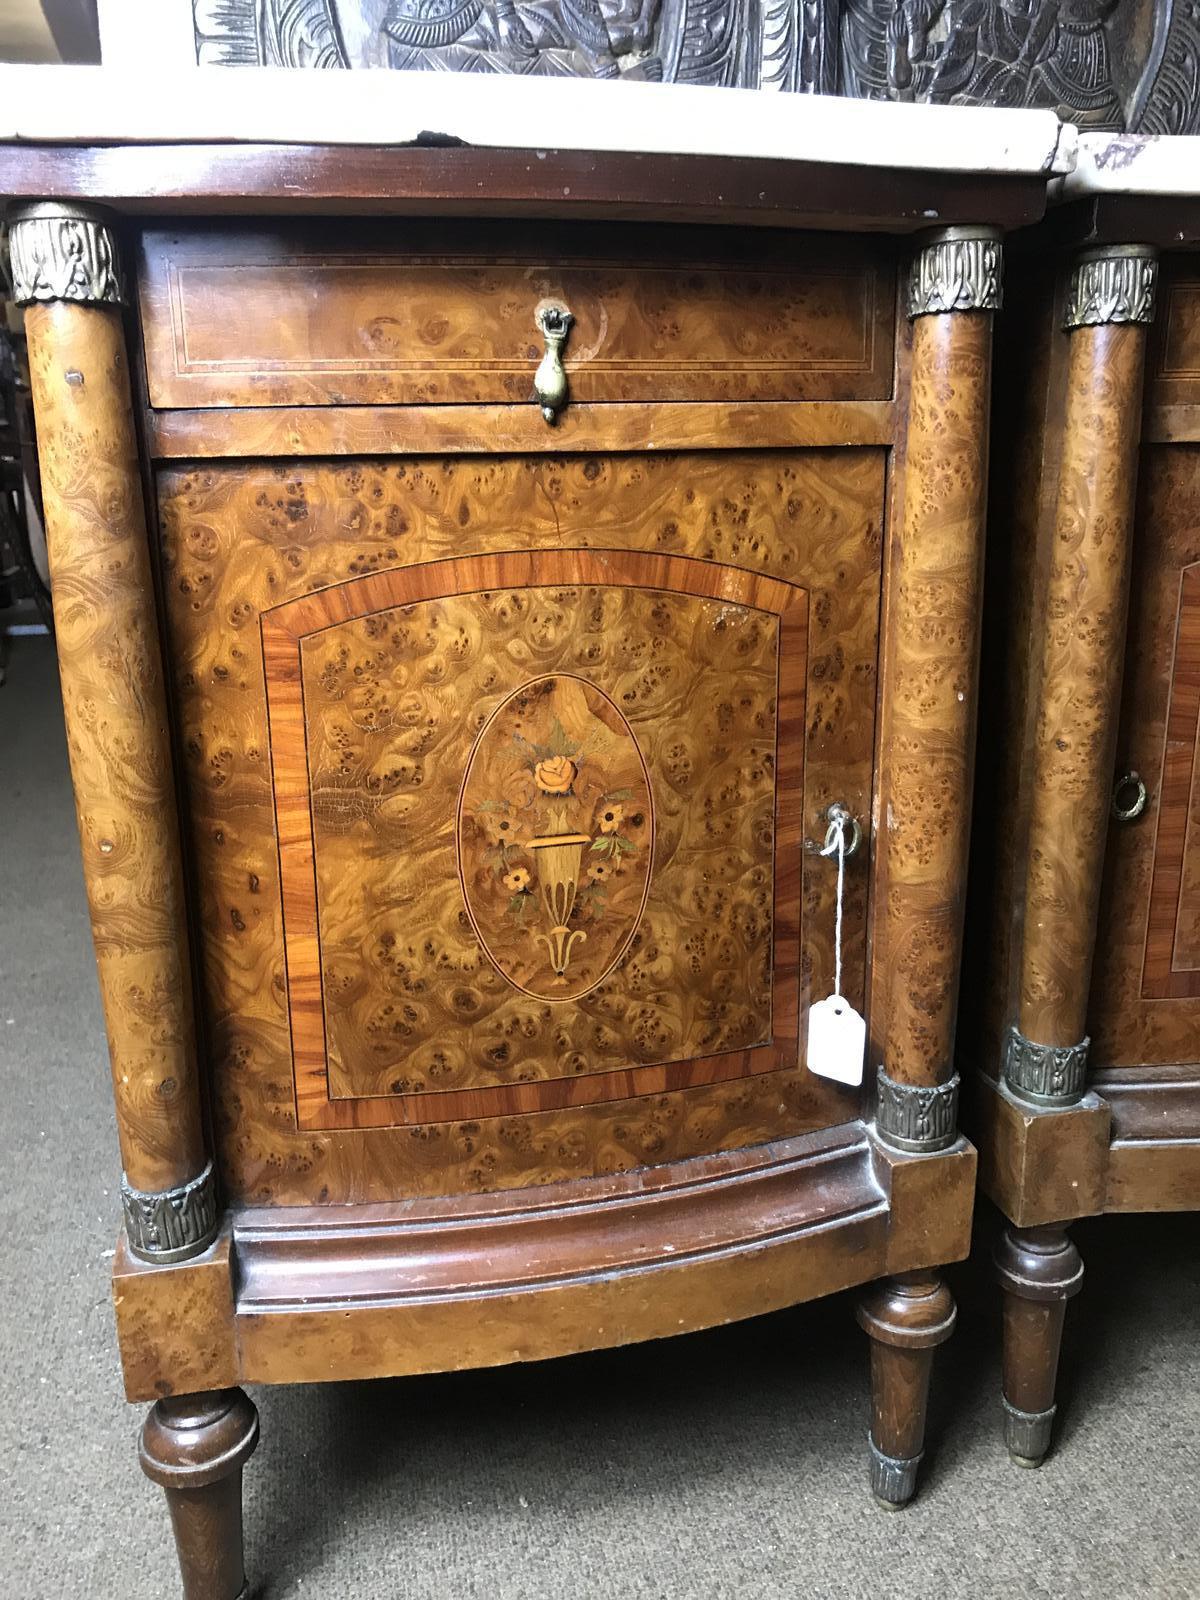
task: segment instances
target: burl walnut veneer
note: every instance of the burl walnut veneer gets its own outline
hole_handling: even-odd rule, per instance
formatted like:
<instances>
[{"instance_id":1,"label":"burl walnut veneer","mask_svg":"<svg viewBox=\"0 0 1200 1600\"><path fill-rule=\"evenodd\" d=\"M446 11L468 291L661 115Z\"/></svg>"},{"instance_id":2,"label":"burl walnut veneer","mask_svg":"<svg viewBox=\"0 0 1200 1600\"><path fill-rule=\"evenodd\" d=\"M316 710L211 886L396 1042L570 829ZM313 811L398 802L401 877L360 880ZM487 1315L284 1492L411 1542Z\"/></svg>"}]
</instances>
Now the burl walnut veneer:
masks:
<instances>
[{"instance_id":1,"label":"burl walnut veneer","mask_svg":"<svg viewBox=\"0 0 1200 1600\"><path fill-rule=\"evenodd\" d=\"M1051 1445L1056 1371L1066 1303L1082 1287L1083 1265L1065 1225L1098 1213L1200 1208L1200 856L1196 780L1200 723L1200 278L1195 254L1200 218L1194 199L1105 195L1065 206L1015 261L1006 314L1014 326L999 364L998 460L985 651L984 716L998 735L981 749L966 992L984 1000L965 1022L959 1042L971 1087L968 1126L980 1149L980 1183L1009 1220L995 1259L1004 1298L1004 1406L1007 1446L1019 1464L1037 1466Z\"/></svg>"},{"instance_id":2,"label":"burl walnut veneer","mask_svg":"<svg viewBox=\"0 0 1200 1600\"><path fill-rule=\"evenodd\" d=\"M258 1424L240 1385L390 1376L546 1357L710 1326L860 1284L872 1355L871 1487L886 1506L913 1495L933 1348L952 1331L954 1304L935 1270L967 1252L976 1156L957 1131L953 1044L975 721L992 318L1001 294L997 230L973 224L918 238L531 222L122 218L60 199L15 213L12 261L28 319L68 734L122 1139L125 1217L113 1279L127 1394L156 1403L142 1435L142 1465L167 1491L190 1600L232 1600L242 1585L239 1482ZM870 1018L866 1088L819 1079L804 1066L809 1005L834 991L837 864L818 851L838 803L860 824L863 844L846 863L843 993Z\"/></svg>"}]
</instances>

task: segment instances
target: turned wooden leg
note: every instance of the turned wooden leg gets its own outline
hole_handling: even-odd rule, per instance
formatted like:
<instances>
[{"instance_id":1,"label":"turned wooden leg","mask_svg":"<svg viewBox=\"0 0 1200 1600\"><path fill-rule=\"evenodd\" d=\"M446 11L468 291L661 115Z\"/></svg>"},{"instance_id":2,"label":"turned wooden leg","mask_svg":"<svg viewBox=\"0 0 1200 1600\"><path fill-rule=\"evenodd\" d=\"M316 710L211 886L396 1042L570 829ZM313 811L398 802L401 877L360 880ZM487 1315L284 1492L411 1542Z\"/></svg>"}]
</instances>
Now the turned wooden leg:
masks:
<instances>
[{"instance_id":1,"label":"turned wooden leg","mask_svg":"<svg viewBox=\"0 0 1200 1600\"><path fill-rule=\"evenodd\" d=\"M897 1510L913 1497L917 1471L923 1452L927 1400L933 1350L952 1333L957 1313L953 1299L946 1285L933 1272L912 1272L873 1285L859 1304L858 1319L871 1340L872 1423L869 1438L872 1491L881 1507Z\"/></svg>"},{"instance_id":2,"label":"turned wooden leg","mask_svg":"<svg viewBox=\"0 0 1200 1600\"><path fill-rule=\"evenodd\" d=\"M1003 1391L1006 1443L1013 1461L1023 1467L1039 1467L1048 1451L1055 1412L1054 1396L1066 1301L1077 1293L1083 1280L1083 1265L1078 1251L1061 1226L1005 1230L995 1253L995 1266L1004 1294Z\"/></svg>"},{"instance_id":3,"label":"turned wooden leg","mask_svg":"<svg viewBox=\"0 0 1200 1600\"><path fill-rule=\"evenodd\" d=\"M257 1445L259 1430L257 1410L242 1390L235 1388L205 1394L178 1396L156 1402L141 1431L139 1456L144 1472L166 1492L177 1547L185 1600L239 1600L246 1588L243 1555L241 1482L243 1465Z\"/></svg>"}]
</instances>

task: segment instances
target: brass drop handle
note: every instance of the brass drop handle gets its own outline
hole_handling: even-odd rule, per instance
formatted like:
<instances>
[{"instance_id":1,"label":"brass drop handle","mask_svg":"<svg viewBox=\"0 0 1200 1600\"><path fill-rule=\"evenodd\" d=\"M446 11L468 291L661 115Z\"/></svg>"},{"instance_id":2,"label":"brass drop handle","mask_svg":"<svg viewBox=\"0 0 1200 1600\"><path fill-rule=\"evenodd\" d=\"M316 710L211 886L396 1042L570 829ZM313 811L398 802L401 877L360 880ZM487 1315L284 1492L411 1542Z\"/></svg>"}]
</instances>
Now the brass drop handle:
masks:
<instances>
[{"instance_id":1,"label":"brass drop handle","mask_svg":"<svg viewBox=\"0 0 1200 1600\"><path fill-rule=\"evenodd\" d=\"M1111 804L1112 814L1115 820L1122 823L1132 822L1141 816L1146 807L1148 795L1146 785L1137 772L1131 770L1118 778L1114 786Z\"/></svg>"},{"instance_id":2,"label":"brass drop handle","mask_svg":"<svg viewBox=\"0 0 1200 1600\"><path fill-rule=\"evenodd\" d=\"M562 363L561 354L574 320L572 313L563 305L549 304L538 308L534 321L544 338L545 350L534 377L534 392L546 422L551 425L555 424L558 414L566 405L568 398L567 376Z\"/></svg>"}]
</instances>

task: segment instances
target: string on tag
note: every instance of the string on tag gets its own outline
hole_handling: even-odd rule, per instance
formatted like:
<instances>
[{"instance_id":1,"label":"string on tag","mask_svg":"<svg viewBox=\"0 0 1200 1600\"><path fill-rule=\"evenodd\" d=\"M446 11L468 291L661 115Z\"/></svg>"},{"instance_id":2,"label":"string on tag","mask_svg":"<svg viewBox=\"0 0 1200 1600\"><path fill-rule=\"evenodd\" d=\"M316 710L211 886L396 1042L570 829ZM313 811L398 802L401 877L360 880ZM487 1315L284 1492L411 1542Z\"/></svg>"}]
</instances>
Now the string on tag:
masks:
<instances>
[{"instance_id":1,"label":"string on tag","mask_svg":"<svg viewBox=\"0 0 1200 1600\"><path fill-rule=\"evenodd\" d=\"M842 942L846 845L845 836L845 822L839 817L832 823L837 829L837 873L834 952L835 960L835 976L834 991L836 995L842 995Z\"/></svg>"},{"instance_id":2,"label":"string on tag","mask_svg":"<svg viewBox=\"0 0 1200 1600\"><path fill-rule=\"evenodd\" d=\"M842 804L836 803L827 810L828 825L825 840L818 853L827 858L836 855L837 861L834 944L835 972L834 994L840 996L842 992L842 949L845 877L845 866L847 855L847 832L853 826L857 833L857 825L848 810Z\"/></svg>"},{"instance_id":3,"label":"string on tag","mask_svg":"<svg viewBox=\"0 0 1200 1600\"><path fill-rule=\"evenodd\" d=\"M836 857L837 869L834 938L834 993L809 1008L806 1064L810 1072L850 1086L861 1085L865 1050L865 1021L842 994L842 954L846 861L860 843L861 830L848 808L837 802L825 811L828 825L825 841L817 853L826 858Z\"/></svg>"}]
</instances>

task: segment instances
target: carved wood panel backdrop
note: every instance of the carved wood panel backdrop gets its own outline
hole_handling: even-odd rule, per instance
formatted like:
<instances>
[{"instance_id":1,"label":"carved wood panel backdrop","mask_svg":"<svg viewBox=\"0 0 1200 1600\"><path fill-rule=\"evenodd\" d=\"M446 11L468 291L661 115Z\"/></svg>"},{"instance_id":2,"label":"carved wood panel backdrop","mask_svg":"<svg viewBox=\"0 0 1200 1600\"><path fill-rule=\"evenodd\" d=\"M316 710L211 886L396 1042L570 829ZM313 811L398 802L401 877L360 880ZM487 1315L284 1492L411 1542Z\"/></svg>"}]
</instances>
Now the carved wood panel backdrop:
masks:
<instances>
[{"instance_id":1,"label":"carved wood panel backdrop","mask_svg":"<svg viewBox=\"0 0 1200 1600\"><path fill-rule=\"evenodd\" d=\"M534 458L436 458L320 464L207 464L162 471L159 486L168 622L196 867L207 1030L223 1181L232 1197L279 1203L350 1201L495 1188L594 1174L747 1145L856 1115L857 1093L814 1078L799 1066L804 1007L832 986L833 868L801 845L836 798L864 817L870 810L885 452L855 449ZM863 1000L867 862L856 857L848 874L846 993Z\"/></svg>"},{"instance_id":2,"label":"carved wood panel backdrop","mask_svg":"<svg viewBox=\"0 0 1200 1600\"><path fill-rule=\"evenodd\" d=\"M840 94L873 99L1056 108L1065 118L1090 126L1167 134L1200 131L1200 15L1190 0L933 0L194 0L195 47L201 64L261 64L324 68L364 67L589 76Z\"/></svg>"}]
</instances>

